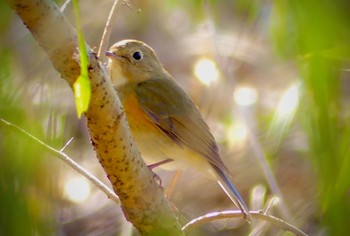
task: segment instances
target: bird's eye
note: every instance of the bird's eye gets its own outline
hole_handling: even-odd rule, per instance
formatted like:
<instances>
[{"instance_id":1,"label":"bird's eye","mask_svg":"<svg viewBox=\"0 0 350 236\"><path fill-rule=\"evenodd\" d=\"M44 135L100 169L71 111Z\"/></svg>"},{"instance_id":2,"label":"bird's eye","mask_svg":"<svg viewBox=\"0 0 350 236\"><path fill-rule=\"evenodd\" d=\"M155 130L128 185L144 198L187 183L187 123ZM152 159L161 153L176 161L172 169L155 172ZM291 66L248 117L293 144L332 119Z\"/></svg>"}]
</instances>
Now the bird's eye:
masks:
<instances>
[{"instance_id":1,"label":"bird's eye","mask_svg":"<svg viewBox=\"0 0 350 236\"><path fill-rule=\"evenodd\" d=\"M136 60L140 60L144 57L143 56L142 52L138 51L137 51L133 53L132 57Z\"/></svg>"}]
</instances>

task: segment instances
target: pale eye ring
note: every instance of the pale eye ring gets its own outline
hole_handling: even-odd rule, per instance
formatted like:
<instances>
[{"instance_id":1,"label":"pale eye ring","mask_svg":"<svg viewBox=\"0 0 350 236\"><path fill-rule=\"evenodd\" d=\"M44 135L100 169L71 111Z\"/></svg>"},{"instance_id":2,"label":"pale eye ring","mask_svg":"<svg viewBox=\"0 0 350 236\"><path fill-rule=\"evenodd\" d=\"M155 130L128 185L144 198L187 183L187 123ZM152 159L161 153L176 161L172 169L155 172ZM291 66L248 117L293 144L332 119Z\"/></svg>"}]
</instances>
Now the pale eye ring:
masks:
<instances>
[{"instance_id":1,"label":"pale eye ring","mask_svg":"<svg viewBox=\"0 0 350 236\"><path fill-rule=\"evenodd\" d=\"M133 59L137 60L141 60L143 57L143 55L141 51L135 51L132 56L133 58Z\"/></svg>"}]
</instances>

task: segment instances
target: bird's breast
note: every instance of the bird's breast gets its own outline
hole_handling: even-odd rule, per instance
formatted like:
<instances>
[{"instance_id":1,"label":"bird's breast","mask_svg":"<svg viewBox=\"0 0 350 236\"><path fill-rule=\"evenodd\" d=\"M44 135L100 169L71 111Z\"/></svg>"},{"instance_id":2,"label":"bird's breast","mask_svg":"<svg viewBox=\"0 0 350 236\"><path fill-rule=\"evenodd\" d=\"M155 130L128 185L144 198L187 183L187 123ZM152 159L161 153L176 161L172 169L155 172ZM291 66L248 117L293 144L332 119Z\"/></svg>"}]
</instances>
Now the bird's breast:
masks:
<instances>
[{"instance_id":1,"label":"bird's breast","mask_svg":"<svg viewBox=\"0 0 350 236\"><path fill-rule=\"evenodd\" d=\"M135 93L131 92L126 94L124 92L121 97L121 98L126 114L129 125L134 139L135 139L137 146L141 153L145 157L152 162L160 161L166 159L163 149L167 149L172 144L172 140L166 136L148 116L144 111L139 103Z\"/></svg>"},{"instance_id":2,"label":"bird's breast","mask_svg":"<svg viewBox=\"0 0 350 236\"><path fill-rule=\"evenodd\" d=\"M155 125L144 111L140 105L136 97L135 93L131 92L128 94L124 94L121 97L122 102L126 113L129 124L132 131L136 133L143 130L147 130L147 132L159 132L156 126Z\"/></svg>"}]
</instances>

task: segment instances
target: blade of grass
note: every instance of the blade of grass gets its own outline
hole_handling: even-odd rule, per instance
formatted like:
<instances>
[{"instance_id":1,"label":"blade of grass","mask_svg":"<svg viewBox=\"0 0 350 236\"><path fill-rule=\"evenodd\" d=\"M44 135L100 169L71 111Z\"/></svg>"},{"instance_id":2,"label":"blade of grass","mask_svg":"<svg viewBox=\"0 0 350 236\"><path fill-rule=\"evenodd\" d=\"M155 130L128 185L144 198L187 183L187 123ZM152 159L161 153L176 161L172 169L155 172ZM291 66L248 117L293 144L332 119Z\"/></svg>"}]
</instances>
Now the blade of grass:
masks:
<instances>
[{"instance_id":1,"label":"blade of grass","mask_svg":"<svg viewBox=\"0 0 350 236\"><path fill-rule=\"evenodd\" d=\"M89 79L88 74L88 57L85 42L81 28L78 0L73 0L74 11L76 20L76 26L78 35L78 39L80 55L80 65L81 71L79 76L73 86L78 117L80 118L82 114L88 110L91 94L91 88Z\"/></svg>"}]
</instances>

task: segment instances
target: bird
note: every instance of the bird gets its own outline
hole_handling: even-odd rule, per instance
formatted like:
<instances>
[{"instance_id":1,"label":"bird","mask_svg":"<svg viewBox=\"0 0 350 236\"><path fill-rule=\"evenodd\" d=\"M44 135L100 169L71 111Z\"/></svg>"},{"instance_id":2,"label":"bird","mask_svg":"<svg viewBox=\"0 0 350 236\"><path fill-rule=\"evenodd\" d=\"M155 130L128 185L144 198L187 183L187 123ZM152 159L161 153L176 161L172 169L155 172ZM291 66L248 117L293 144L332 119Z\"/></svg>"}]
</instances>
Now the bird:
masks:
<instances>
[{"instance_id":1,"label":"bird","mask_svg":"<svg viewBox=\"0 0 350 236\"><path fill-rule=\"evenodd\" d=\"M216 179L220 186L242 213L245 219L249 222L250 216L248 207L239 193L232 183L232 175L220 157L218 146L207 125L197 107L191 99L164 68L153 49L144 42L133 39L127 39L115 43L107 52L109 73L110 79L123 105L132 135L143 158L150 163L160 163L162 168L170 170L177 169L184 169L197 170L212 179Z\"/></svg>"}]
</instances>

